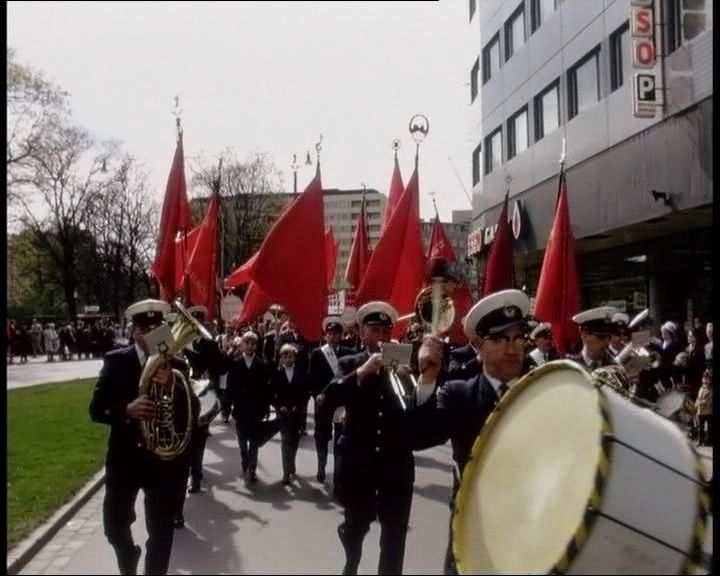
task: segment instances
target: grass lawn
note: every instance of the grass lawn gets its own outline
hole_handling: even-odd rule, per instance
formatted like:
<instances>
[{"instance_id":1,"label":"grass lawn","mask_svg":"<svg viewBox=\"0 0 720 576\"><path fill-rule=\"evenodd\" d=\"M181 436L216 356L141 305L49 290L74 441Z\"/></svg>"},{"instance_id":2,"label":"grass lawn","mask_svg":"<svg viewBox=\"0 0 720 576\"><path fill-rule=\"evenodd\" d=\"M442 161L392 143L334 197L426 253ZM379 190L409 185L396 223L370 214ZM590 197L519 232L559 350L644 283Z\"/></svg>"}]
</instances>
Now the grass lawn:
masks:
<instances>
[{"instance_id":1,"label":"grass lawn","mask_svg":"<svg viewBox=\"0 0 720 576\"><path fill-rule=\"evenodd\" d=\"M8 551L50 517L58 508L71 499L104 464L109 427L92 422L89 415L88 408L96 378L61 382L8 391L8 460L7 465Z\"/></svg>"}]
</instances>

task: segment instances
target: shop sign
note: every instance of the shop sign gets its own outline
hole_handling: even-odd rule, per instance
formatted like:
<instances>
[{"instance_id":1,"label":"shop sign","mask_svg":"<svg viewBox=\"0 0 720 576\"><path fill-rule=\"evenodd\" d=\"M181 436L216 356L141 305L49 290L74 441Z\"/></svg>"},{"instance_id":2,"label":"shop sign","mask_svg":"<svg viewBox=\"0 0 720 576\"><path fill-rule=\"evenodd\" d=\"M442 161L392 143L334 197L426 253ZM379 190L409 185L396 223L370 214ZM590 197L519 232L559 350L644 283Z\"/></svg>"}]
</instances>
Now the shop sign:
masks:
<instances>
[{"instance_id":1,"label":"shop sign","mask_svg":"<svg viewBox=\"0 0 720 576\"><path fill-rule=\"evenodd\" d=\"M473 231L468 238L468 255L472 255L479 252L493 242L497 232L498 224L493 225ZM511 225L513 237L517 240L524 234L526 228L525 215L521 205L520 200L515 200L511 217L508 221Z\"/></svg>"},{"instance_id":2,"label":"shop sign","mask_svg":"<svg viewBox=\"0 0 720 576\"><path fill-rule=\"evenodd\" d=\"M654 18L654 0L631 0L631 13L632 61L634 69L642 69L646 70L654 68L657 62L654 29L655 25ZM651 118L655 117L658 101L657 96L656 77L654 73L647 72L640 74L635 74L632 94L633 98L633 112L636 117Z\"/></svg>"}]
</instances>

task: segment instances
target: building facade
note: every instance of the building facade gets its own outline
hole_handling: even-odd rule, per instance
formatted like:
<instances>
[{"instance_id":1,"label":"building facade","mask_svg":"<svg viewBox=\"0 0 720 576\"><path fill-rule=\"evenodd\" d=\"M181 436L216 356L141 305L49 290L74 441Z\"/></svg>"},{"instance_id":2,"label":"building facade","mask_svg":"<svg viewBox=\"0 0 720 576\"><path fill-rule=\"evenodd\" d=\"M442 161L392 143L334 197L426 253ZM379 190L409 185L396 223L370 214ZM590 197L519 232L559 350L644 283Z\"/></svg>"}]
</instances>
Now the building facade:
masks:
<instances>
[{"instance_id":1,"label":"building facade","mask_svg":"<svg viewBox=\"0 0 720 576\"><path fill-rule=\"evenodd\" d=\"M711 243L713 191L712 184L712 4L711 0L470 0L468 66L470 71L471 129L475 144L473 155L473 220L467 251L482 271L506 192L509 188L514 227L516 284L534 295L553 218L558 188L558 171L563 139L568 143L565 165L568 195L584 308L610 302L632 313L649 306L655 318L684 321L695 315L707 321L712 315Z\"/></svg>"},{"instance_id":2,"label":"building facade","mask_svg":"<svg viewBox=\"0 0 720 576\"><path fill-rule=\"evenodd\" d=\"M337 257L333 288L338 291L350 288L345 281L345 273L358 220L360 215L363 196L363 189L351 190L323 189L324 198L325 220L326 229L332 227L337 245ZM375 189L366 189L365 193L366 205L366 222L369 245L372 250L379 240L387 198Z\"/></svg>"}]
</instances>

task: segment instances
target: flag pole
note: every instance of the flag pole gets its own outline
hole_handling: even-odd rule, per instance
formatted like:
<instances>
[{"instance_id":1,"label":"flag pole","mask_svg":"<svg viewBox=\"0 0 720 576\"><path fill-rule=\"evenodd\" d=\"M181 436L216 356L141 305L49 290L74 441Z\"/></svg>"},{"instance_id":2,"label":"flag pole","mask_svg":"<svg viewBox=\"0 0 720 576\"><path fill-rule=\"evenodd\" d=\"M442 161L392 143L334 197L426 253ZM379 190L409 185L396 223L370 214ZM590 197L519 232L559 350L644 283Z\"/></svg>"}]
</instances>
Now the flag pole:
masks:
<instances>
[{"instance_id":1,"label":"flag pole","mask_svg":"<svg viewBox=\"0 0 720 576\"><path fill-rule=\"evenodd\" d=\"M558 195L556 205L556 221L557 219L557 208L561 199L562 190L564 179L564 172L566 157L566 137L563 135L561 154L559 162L560 169ZM561 315L563 326L561 333L565 336L564 326L567 320L566 315L567 295L567 266L563 266L563 284L561 302ZM567 262L567 238L564 234L562 240L562 261ZM563 344L565 350L569 350L569 342L565 341Z\"/></svg>"},{"instance_id":2,"label":"flag pole","mask_svg":"<svg viewBox=\"0 0 720 576\"><path fill-rule=\"evenodd\" d=\"M220 287L221 278L223 277L223 242L224 238L223 229L222 205L220 197L223 157L220 157L218 165L218 174L214 188L214 193L217 197L219 213L218 217L220 221L220 239L215 238L215 246L219 248L219 276L218 269L215 265L217 262L217 251L215 257L213 269L215 273L214 283L216 312L215 315L216 320L220 316L222 291Z\"/></svg>"},{"instance_id":3,"label":"flag pole","mask_svg":"<svg viewBox=\"0 0 720 576\"><path fill-rule=\"evenodd\" d=\"M186 307L191 305L190 292L190 288L187 270L188 257L187 240L187 227L181 228L183 239L182 243L183 265L184 269L185 303ZM177 145L180 145L183 141L183 131L181 121L182 108L180 106L179 96L175 95L175 107L172 113L175 117L176 123Z\"/></svg>"}]
</instances>

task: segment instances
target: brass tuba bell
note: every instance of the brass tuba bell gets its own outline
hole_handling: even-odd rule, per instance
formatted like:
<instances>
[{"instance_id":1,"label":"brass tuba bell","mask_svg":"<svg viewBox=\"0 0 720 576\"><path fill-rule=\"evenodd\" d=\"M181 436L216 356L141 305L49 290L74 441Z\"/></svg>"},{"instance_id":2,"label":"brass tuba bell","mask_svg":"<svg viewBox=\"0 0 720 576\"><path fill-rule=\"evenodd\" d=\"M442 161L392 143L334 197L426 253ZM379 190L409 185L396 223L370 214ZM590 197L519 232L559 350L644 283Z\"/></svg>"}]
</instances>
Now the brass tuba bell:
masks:
<instances>
[{"instance_id":1,"label":"brass tuba bell","mask_svg":"<svg viewBox=\"0 0 720 576\"><path fill-rule=\"evenodd\" d=\"M185 450L191 438L193 422L192 397L194 393L189 378L180 370L171 366L171 361L178 352L199 336L211 338L210 334L204 326L188 312L180 302L176 300L175 305L179 313L177 321L173 325L171 331L173 338L172 346L149 357L141 375L139 387L139 395L145 395L156 404L158 412L157 419L141 421L141 429L145 442L146 448L163 460L172 460Z\"/></svg>"}]
</instances>

